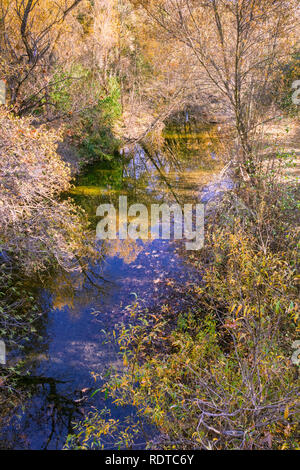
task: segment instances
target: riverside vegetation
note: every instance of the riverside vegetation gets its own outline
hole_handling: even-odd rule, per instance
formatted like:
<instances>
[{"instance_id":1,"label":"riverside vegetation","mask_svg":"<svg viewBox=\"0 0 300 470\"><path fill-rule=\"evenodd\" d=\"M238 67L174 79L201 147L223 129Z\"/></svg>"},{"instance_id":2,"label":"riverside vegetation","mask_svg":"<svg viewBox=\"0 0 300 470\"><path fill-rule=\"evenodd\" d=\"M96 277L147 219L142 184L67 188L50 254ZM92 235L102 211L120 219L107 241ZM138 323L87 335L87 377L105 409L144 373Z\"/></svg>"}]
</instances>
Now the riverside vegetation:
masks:
<instances>
[{"instance_id":1,"label":"riverside vegetation","mask_svg":"<svg viewBox=\"0 0 300 470\"><path fill-rule=\"evenodd\" d=\"M53 271L84 272L89 262L96 262L102 256L91 241L93 232L86 211L65 195L74 191L72 176L97 161L113 170L125 164L124 145L130 150L138 143L150 155L164 152L171 162L179 160L182 144L171 139L180 127L187 141L192 122L217 123L223 164L233 182L233 188L216 201L207 216L205 245L201 251L186 255L189 264L201 274L201 280L187 287L194 300L193 307L175 314L170 304L159 305L159 310L142 309L138 299L131 305L129 321L120 323L106 338L117 345L124 367L111 370L93 393L101 394L108 403L134 406L136 419L125 424L111 416L109 406L95 410L74 423L64 447L74 449L107 448L107 439L116 448L130 448L147 425L156 430L146 433L145 447L154 449L299 449L299 367L291 360L294 341L299 340L299 142L299 106L292 102L292 83L300 78L299 53L299 6L297 1L215 1L209 2L154 0L95 1L77 0L50 2L46 0L0 0L0 78L6 82L7 104L0 106L0 286L0 335L17 359L7 366L0 366L1 427L5 426L9 416L30 394L24 383L24 365L20 357L28 342L38 340L38 325L41 316L38 297L32 285L43 284Z\"/></svg>"}]
</instances>

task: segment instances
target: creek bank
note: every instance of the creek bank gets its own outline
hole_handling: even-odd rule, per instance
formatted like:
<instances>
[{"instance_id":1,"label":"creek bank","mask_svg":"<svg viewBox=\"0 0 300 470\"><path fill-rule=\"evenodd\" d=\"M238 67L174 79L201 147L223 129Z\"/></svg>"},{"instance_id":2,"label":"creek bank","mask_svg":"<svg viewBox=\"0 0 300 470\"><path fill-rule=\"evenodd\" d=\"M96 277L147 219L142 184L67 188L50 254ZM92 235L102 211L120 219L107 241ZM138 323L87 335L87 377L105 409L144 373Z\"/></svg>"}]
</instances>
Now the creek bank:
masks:
<instances>
[{"instance_id":1,"label":"creek bank","mask_svg":"<svg viewBox=\"0 0 300 470\"><path fill-rule=\"evenodd\" d=\"M180 312L196 308L191 286L198 282L201 274L189 264L180 245L174 241L156 240L144 244L128 240L121 243L117 239L103 248L103 261L95 263L91 259L86 273L53 272L50 280L38 287L41 303L42 319L38 334L42 339L31 350L26 350L26 367L36 383L32 385L30 377L27 382L33 392L27 402L20 421L16 416L9 428L8 432L17 434L15 448L48 449L62 448L70 428L70 419L79 420L77 412L85 416L95 407L100 410L106 405L110 407L113 417L123 419L128 410L120 410L104 400L100 393L80 401L80 408L68 406L82 399L76 391L84 389L95 389L95 382L91 372L103 378L111 367L122 368L118 353L113 346L104 342L102 330L110 332L115 324L131 321L130 308L135 305L137 298L143 309L159 314L162 306L173 319L180 318ZM131 201L139 200L147 205L164 200L168 203L174 199L174 193L183 201L198 202L200 191L212 178L219 166L204 144L210 138L206 135L195 148L192 159L189 151L186 159L183 154L178 165L174 165L161 155L150 158L140 148L129 162L112 170L99 162L86 167L77 176L70 195L76 204L86 212L93 230L96 226L96 209L100 203L117 201L120 193L127 194ZM213 187L206 191L206 200L223 187L215 181ZM56 383L55 397L50 389Z\"/></svg>"}]
</instances>

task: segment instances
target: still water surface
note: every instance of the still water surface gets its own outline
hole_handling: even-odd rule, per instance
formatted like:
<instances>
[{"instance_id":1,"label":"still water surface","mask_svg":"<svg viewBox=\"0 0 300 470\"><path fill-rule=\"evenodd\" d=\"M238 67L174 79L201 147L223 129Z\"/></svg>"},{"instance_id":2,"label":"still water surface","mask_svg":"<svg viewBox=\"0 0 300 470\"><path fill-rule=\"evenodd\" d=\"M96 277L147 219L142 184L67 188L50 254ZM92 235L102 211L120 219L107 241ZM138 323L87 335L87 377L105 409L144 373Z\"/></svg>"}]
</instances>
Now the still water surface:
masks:
<instances>
[{"instance_id":1,"label":"still water surface","mask_svg":"<svg viewBox=\"0 0 300 470\"><path fill-rule=\"evenodd\" d=\"M190 283L196 282L199 275L188 263L182 242L161 240L145 241L111 241L107 246L98 247L102 254L101 259L95 264L91 262L88 272L81 274L56 273L45 286L38 288L43 311L43 318L39 333L42 340L31 345L26 351L26 367L37 383L32 387L32 397L15 414L8 429L3 430L3 440L9 448L24 449L62 449L67 436L72 429L72 422L79 420L94 407L99 409L111 405L113 418L121 418L135 411L115 407L99 393L91 398L92 391L100 386L98 381L96 385L91 372L102 375L112 366L121 367L116 349L104 341L103 330L111 331L116 323L127 320L129 306L137 299L143 307L159 311L162 305L171 305L175 315L186 308L190 308L190 298L181 294ZM216 144L212 130L206 129L193 138L184 139L185 151L172 136L167 141L170 151L151 156L137 146L132 158L124 152L123 161L109 166L97 163L90 167L77 180L71 194L75 202L86 210L94 230L97 224L96 209L101 203L109 202L118 207L119 195L128 195L128 204L143 203L149 208L151 203L172 202L189 203L198 202L201 191L212 179L220 164L216 156ZM134 447L143 449L144 443L141 439Z\"/></svg>"}]
</instances>

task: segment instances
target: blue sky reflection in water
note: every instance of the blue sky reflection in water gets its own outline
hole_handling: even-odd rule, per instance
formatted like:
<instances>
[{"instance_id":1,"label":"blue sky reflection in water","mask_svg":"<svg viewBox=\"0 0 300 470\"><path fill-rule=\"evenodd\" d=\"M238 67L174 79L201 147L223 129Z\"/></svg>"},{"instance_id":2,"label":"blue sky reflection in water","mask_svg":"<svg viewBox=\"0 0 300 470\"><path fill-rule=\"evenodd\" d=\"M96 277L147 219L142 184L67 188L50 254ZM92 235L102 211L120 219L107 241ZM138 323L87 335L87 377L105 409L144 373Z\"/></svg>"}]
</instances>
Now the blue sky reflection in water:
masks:
<instances>
[{"instance_id":1,"label":"blue sky reflection in water","mask_svg":"<svg viewBox=\"0 0 300 470\"><path fill-rule=\"evenodd\" d=\"M175 314L189 304L189 296L182 297L183 287L193 282L200 276L185 260L182 242L158 240L149 241L118 240L111 241L102 248L103 260L96 265L92 263L86 274L74 274L56 273L45 287L39 289L43 311L39 334L43 340L26 349L26 367L37 380L32 386L32 397L14 416L8 429L3 430L3 442L17 449L62 449L74 421L82 419L92 408L112 407L112 417L122 419L131 413L134 420L134 409L117 408L99 392L91 399L92 390L101 386L101 379L96 384L90 372L103 376L111 366L122 367L115 347L107 343L102 330L111 331L116 323L127 320L128 306L138 300L143 308L156 309L169 302ZM116 208L119 195L127 195L129 204L138 202L147 205L160 201L175 202L175 198L181 203L199 201L200 189L210 181L219 164L207 151L199 152L197 158L179 159L175 162L159 154L150 158L142 149L138 148L132 160L107 168L100 164L92 165L77 181L71 195L89 214L92 225L96 227L96 210L99 204L107 202L114 203ZM136 441L136 448L143 447L143 438Z\"/></svg>"}]
</instances>

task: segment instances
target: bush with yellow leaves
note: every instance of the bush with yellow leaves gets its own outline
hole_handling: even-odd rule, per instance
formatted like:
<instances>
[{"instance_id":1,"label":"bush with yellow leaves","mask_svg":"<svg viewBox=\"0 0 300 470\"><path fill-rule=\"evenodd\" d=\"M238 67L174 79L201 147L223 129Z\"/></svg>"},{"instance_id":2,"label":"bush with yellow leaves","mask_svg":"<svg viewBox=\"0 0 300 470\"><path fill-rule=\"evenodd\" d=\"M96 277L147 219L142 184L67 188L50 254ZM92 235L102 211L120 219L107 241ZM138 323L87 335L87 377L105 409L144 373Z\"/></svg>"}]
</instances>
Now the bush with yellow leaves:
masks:
<instances>
[{"instance_id":1,"label":"bush with yellow leaves","mask_svg":"<svg viewBox=\"0 0 300 470\"><path fill-rule=\"evenodd\" d=\"M202 284L194 286L194 298L198 306L197 313L185 311L176 319L163 309L161 318L148 314L141 315L133 312L130 325L122 325L115 337L123 358L124 370L114 371L103 387L103 392L121 406L135 405L139 418L148 420L157 427L157 437L148 439L148 449L295 449L300 447L297 438L297 424L299 420L299 395L298 366L292 363L292 345L297 336L299 319L297 281L298 244L297 215L297 188L293 183L283 183L279 173L277 179L272 176L257 180L255 187L246 187L240 182L211 216L211 223L207 228L205 247L197 258L193 254L192 260L204 274ZM90 428L87 420L80 429L82 440ZM87 447L91 437L90 433L88 439L84 441Z\"/></svg>"}]
</instances>

